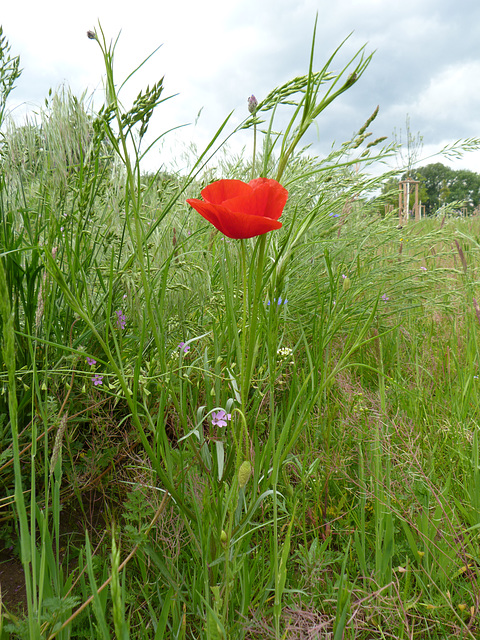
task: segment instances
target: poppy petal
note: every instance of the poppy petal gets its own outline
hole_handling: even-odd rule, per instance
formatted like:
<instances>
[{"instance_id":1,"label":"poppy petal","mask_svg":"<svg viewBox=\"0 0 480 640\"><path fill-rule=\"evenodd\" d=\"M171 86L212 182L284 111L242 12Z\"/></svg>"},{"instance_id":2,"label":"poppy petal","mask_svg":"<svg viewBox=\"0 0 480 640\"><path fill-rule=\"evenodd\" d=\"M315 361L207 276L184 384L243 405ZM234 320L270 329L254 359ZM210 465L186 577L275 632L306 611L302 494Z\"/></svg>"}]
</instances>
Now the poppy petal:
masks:
<instances>
[{"instance_id":1,"label":"poppy petal","mask_svg":"<svg viewBox=\"0 0 480 640\"><path fill-rule=\"evenodd\" d=\"M248 183L238 180L218 180L205 187L201 193L204 200L192 199L186 200L197 212L224 234L233 239L242 239L262 235L283 225L277 220L281 215L288 197L288 192L281 184L274 180L265 178L258 178Z\"/></svg>"},{"instance_id":2,"label":"poppy petal","mask_svg":"<svg viewBox=\"0 0 480 640\"><path fill-rule=\"evenodd\" d=\"M249 196L252 192L251 186L246 183L239 180L219 180L212 183L203 189L201 193L204 200L214 204L222 204L227 200L241 196Z\"/></svg>"},{"instance_id":3,"label":"poppy petal","mask_svg":"<svg viewBox=\"0 0 480 640\"><path fill-rule=\"evenodd\" d=\"M241 212L233 212L226 208L220 205L216 205L195 199L191 199L186 201L201 215L225 235L233 239L244 239L261 235L275 229L279 229L283 224L268 217L257 216Z\"/></svg>"},{"instance_id":4,"label":"poppy petal","mask_svg":"<svg viewBox=\"0 0 480 640\"><path fill-rule=\"evenodd\" d=\"M274 219L278 219L282 213L288 198L288 192L281 184L274 180L263 178L252 180L249 184L253 189L254 195L258 208L258 215L264 215Z\"/></svg>"}]
</instances>

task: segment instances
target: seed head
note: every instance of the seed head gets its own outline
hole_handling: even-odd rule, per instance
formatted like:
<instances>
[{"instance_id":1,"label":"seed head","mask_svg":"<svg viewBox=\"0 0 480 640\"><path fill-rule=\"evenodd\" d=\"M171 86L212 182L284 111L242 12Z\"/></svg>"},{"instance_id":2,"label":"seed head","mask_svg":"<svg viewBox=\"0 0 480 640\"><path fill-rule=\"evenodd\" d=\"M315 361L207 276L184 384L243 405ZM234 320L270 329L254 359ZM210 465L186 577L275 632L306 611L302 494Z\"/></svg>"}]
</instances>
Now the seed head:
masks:
<instances>
[{"instance_id":1,"label":"seed head","mask_svg":"<svg viewBox=\"0 0 480 640\"><path fill-rule=\"evenodd\" d=\"M248 481L251 474L252 469L250 461L244 461L241 465L238 472L238 480L240 488L244 488Z\"/></svg>"}]
</instances>

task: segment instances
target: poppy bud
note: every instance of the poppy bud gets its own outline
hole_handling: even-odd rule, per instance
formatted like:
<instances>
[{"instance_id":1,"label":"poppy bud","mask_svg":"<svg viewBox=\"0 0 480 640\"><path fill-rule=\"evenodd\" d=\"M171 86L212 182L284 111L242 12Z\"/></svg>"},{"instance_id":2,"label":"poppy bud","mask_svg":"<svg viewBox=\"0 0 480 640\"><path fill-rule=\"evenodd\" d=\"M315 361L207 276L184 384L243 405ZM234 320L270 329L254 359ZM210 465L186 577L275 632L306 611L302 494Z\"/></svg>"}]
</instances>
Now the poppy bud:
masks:
<instances>
[{"instance_id":1,"label":"poppy bud","mask_svg":"<svg viewBox=\"0 0 480 640\"><path fill-rule=\"evenodd\" d=\"M244 461L241 465L238 472L238 477L239 487L243 489L247 483L251 474L251 463L248 461Z\"/></svg>"},{"instance_id":2,"label":"poppy bud","mask_svg":"<svg viewBox=\"0 0 480 640\"><path fill-rule=\"evenodd\" d=\"M256 112L258 106L258 102L255 96L251 95L248 99L248 109L250 113L254 115Z\"/></svg>"},{"instance_id":3,"label":"poppy bud","mask_svg":"<svg viewBox=\"0 0 480 640\"><path fill-rule=\"evenodd\" d=\"M96 36L95 32L91 30L88 30L87 33L87 37L90 39L97 39Z\"/></svg>"},{"instance_id":4,"label":"poppy bud","mask_svg":"<svg viewBox=\"0 0 480 640\"><path fill-rule=\"evenodd\" d=\"M351 281L349 277L348 276L343 279L343 291L346 292L350 289L351 285Z\"/></svg>"}]
</instances>

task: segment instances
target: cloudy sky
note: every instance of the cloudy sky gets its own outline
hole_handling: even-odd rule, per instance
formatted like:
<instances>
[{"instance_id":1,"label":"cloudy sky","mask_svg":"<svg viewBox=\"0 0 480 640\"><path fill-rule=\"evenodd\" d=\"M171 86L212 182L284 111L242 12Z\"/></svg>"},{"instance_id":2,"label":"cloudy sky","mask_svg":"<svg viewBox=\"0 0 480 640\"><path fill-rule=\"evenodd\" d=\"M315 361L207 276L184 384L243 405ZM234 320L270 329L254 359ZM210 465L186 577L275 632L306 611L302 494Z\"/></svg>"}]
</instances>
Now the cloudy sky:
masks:
<instances>
[{"instance_id":1,"label":"cloudy sky","mask_svg":"<svg viewBox=\"0 0 480 640\"><path fill-rule=\"evenodd\" d=\"M42 104L49 90L66 82L75 94L102 95L104 71L98 45L86 37L86 30L98 27L99 20L108 39L121 35L117 44L115 72L118 84L159 45L163 45L120 94L127 106L142 88L164 76L165 92L178 95L159 107L151 128L156 133L184 124L189 126L168 137L167 149L153 151L145 168L157 168L173 149L179 160L191 141L203 148L230 111L234 110L230 130L246 116L247 97L253 93L261 100L271 89L307 71L315 16L318 11L315 66L318 70L344 38L351 34L332 67L338 71L366 43L366 53L376 52L362 79L319 117L314 148L321 154L350 138L379 104L381 110L373 128L374 138L385 134L391 141L395 130L404 141L407 115L412 133L423 135L423 158L440 150L443 146L462 138L480 138L480 2L476 0L276 0L128 0L80 0L71 3L64 0L27 0L3 3L0 19L13 55L20 54L23 73L8 105L17 118ZM451 166L480 171L480 151L466 155ZM231 142L234 152L251 143L246 137L239 136ZM436 157L423 162L445 161Z\"/></svg>"}]
</instances>

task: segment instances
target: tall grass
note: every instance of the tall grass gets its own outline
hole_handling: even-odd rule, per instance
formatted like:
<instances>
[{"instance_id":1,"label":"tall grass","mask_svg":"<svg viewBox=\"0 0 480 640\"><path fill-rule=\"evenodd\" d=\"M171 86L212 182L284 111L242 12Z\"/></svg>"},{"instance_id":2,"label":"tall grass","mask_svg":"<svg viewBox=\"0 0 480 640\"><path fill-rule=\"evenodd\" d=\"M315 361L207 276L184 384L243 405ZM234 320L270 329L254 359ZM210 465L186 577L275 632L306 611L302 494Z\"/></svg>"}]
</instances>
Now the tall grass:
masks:
<instances>
[{"instance_id":1,"label":"tall grass","mask_svg":"<svg viewBox=\"0 0 480 640\"><path fill-rule=\"evenodd\" d=\"M184 203L210 181L209 160L232 134L227 117L204 152L193 159L190 175L141 173L145 136L152 116L165 99L162 79L139 95L129 110L123 107L113 64L115 47L98 28L93 39L105 63L107 103L95 114L66 89L50 96L39 120L20 126L3 121L0 193L0 274L3 353L0 402L2 539L12 548L5 560L22 562L26 590L22 599L2 592L0 638L348 638L477 637L478 538L480 522L478 450L478 220L432 219L398 229L396 217L379 217L373 197L384 178L368 175L369 164L392 153L394 148L365 142L376 115L368 116L356 135L324 159L310 156L298 146L314 120L365 73L370 59L362 50L339 72L330 71L340 49L315 73L312 46L307 74L273 90L240 125L256 135L257 158L221 158L215 171L223 177L250 180L254 166L263 175L277 178L290 191L281 229L248 241L231 241L211 229ZM277 133L277 112L290 108L291 118L283 132Z\"/></svg>"}]
</instances>

